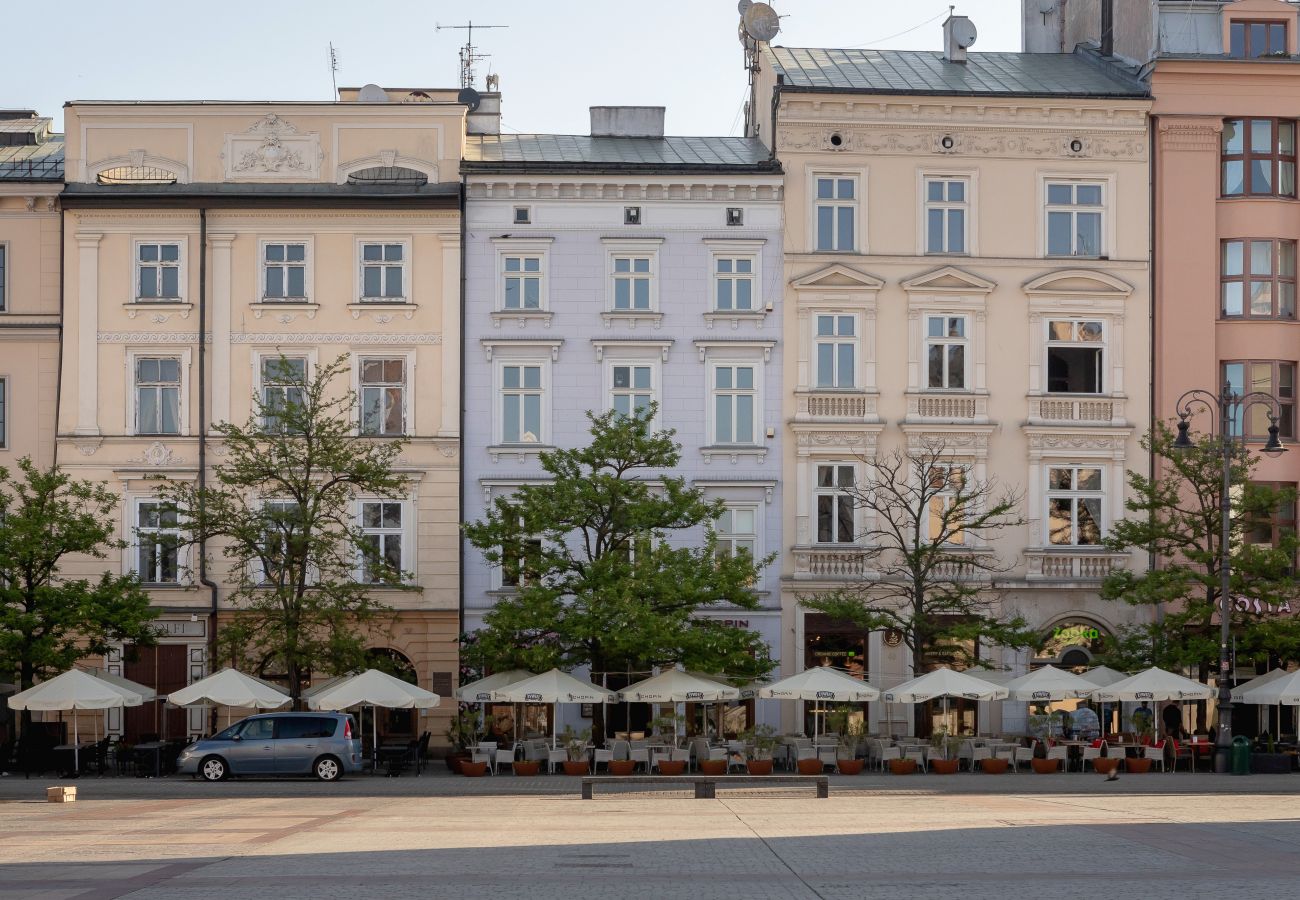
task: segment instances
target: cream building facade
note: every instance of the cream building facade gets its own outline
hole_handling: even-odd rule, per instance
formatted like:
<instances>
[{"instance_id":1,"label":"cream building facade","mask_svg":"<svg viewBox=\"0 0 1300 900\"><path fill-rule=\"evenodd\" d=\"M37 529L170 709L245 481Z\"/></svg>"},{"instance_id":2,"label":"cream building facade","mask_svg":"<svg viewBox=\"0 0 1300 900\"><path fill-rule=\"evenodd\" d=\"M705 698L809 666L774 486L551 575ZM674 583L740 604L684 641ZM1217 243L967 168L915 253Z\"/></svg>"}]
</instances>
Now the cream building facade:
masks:
<instances>
[{"instance_id":1,"label":"cream building facade","mask_svg":"<svg viewBox=\"0 0 1300 900\"><path fill-rule=\"evenodd\" d=\"M911 676L908 649L883 632L862 633L804 610L801 598L873 579L860 540L863 513L855 509L851 527L841 525L842 488L877 455L938 440L980 480L991 478L1022 493L1025 526L1002 532L994 545L970 551L997 554L1008 569L988 587L1005 613L1019 612L1044 633L1038 654L981 647L983 659L1022 672L1035 659L1086 661L1095 632L1112 632L1129 612L1098 597L1099 580L1114 567L1144 565L1141 558L1107 554L1096 541L1123 512L1126 472L1148 466L1138 441L1149 420L1148 106L1146 87L1084 54L968 54L951 40L945 53L759 47L749 129L773 149L785 172L785 395L783 609L783 673L827 662L861 671L885 689ZM1023 711L984 707L962 711L962 724L1014 726ZM868 708L868 731L886 729L884 703ZM891 730L923 726L895 706Z\"/></svg>"},{"instance_id":2,"label":"cream building facade","mask_svg":"<svg viewBox=\"0 0 1300 900\"><path fill-rule=\"evenodd\" d=\"M78 102L67 104L68 158L64 238L66 328L57 458L75 477L106 482L121 494L121 536L130 546L108 564L139 573L159 609L160 645L137 654L113 653L108 669L169 692L214 669L209 647L230 610L220 548L209 547L208 585L200 584L198 560L157 551L155 535L176 526L157 507L153 478L195 479L223 454L210 432L214 422L247 420L255 393L275 390L266 365L283 354L311 371L341 356L348 358L352 388L364 396L386 396L391 414L358 423L363 433L407 437L398 467L411 480L409 495L382 508L382 530L395 537L419 591L376 590L377 599L396 612L391 621L371 630L370 646L404 665L421 686L449 695L458 667L460 355L459 348L460 223L458 166L467 116L454 91L343 89L334 103ZM201 710L161 714L149 707L109 719L118 733L198 733L207 729ZM391 731L442 735L451 704L413 719L398 716L385 723ZM364 498L357 498L359 522L368 529Z\"/></svg>"}]
</instances>

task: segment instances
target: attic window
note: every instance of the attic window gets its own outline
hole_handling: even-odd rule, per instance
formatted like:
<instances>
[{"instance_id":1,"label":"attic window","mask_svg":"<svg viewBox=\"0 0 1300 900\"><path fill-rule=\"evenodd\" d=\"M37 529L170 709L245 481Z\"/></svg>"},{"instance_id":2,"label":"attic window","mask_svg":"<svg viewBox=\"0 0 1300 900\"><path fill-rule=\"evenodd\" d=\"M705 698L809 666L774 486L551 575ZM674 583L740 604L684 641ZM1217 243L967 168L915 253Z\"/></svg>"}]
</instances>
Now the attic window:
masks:
<instances>
[{"instance_id":1,"label":"attic window","mask_svg":"<svg viewBox=\"0 0 1300 900\"><path fill-rule=\"evenodd\" d=\"M348 184L422 186L428 184L428 176L424 173L409 168L389 166L378 166L359 170L348 175Z\"/></svg>"},{"instance_id":2,"label":"attic window","mask_svg":"<svg viewBox=\"0 0 1300 900\"><path fill-rule=\"evenodd\" d=\"M173 184L177 182L176 174L162 168L151 166L120 166L104 170L97 175L98 184Z\"/></svg>"}]
</instances>

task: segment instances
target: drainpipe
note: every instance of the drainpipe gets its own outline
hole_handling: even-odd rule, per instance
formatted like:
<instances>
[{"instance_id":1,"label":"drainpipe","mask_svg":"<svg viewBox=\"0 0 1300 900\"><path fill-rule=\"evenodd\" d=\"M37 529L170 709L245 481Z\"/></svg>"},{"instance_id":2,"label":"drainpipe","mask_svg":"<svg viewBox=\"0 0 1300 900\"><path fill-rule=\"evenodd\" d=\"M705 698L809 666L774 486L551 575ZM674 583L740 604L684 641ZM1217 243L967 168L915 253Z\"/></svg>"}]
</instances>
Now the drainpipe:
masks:
<instances>
[{"instance_id":1,"label":"drainpipe","mask_svg":"<svg viewBox=\"0 0 1300 900\"><path fill-rule=\"evenodd\" d=\"M64 360L64 322L65 300L64 291L66 260L66 213L60 202L59 219L59 273L58 280L59 312L57 328L58 340L58 366L56 374L56 388L54 441L51 460L53 468L58 466L59 429L62 403L63 368Z\"/></svg>"},{"instance_id":2,"label":"drainpipe","mask_svg":"<svg viewBox=\"0 0 1300 900\"><path fill-rule=\"evenodd\" d=\"M458 457L460 461L460 476L458 480L458 498L460 518L464 519L466 491L465 486L466 470L464 454L465 450L465 395L467 350L466 289L467 229L466 215L468 178L466 174L462 174L460 197L459 301L460 309L460 361ZM458 537L458 563L459 567L458 590L458 645L460 636L465 630L465 539L462 532ZM453 675L453 690L459 687L460 660L458 646L457 668Z\"/></svg>"},{"instance_id":3,"label":"drainpipe","mask_svg":"<svg viewBox=\"0 0 1300 900\"><path fill-rule=\"evenodd\" d=\"M1157 175L1158 117L1149 115L1149 267L1149 327L1150 331L1149 350L1149 428L1153 428L1158 419L1156 382L1157 300L1158 281L1157 276L1158 249L1157 230ZM1157 460L1154 451L1148 451L1148 470L1151 477L1156 477ZM1159 559L1154 549L1150 549L1148 567L1152 572L1159 567ZM1163 604L1158 604L1155 611L1157 623L1163 621Z\"/></svg>"},{"instance_id":4,"label":"drainpipe","mask_svg":"<svg viewBox=\"0 0 1300 900\"><path fill-rule=\"evenodd\" d=\"M777 158L777 120L780 94L784 81L783 73L777 73L776 80L772 97L770 115L771 121L770 144L770 157L774 162Z\"/></svg>"},{"instance_id":5,"label":"drainpipe","mask_svg":"<svg viewBox=\"0 0 1300 900\"><path fill-rule=\"evenodd\" d=\"M206 339L208 333L207 316L207 263L208 251L206 207L200 207L199 301L198 370L198 471L197 480L201 519L203 515L203 501L206 479L207 404L206 399L207 378ZM198 544L199 556L199 583L210 590L209 632L209 669L217 661L216 646L218 599L218 585L210 579L207 570L207 535L201 531ZM215 728L216 710L214 705L212 712L212 727Z\"/></svg>"}]
</instances>

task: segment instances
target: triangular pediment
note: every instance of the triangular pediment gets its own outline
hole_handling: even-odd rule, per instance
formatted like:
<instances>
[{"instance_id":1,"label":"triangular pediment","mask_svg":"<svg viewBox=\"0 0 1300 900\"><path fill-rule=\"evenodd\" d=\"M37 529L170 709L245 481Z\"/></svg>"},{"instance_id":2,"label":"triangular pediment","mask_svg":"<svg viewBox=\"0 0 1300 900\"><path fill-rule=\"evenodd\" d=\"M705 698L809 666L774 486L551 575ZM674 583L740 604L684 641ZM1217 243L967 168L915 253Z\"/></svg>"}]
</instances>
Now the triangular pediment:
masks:
<instances>
[{"instance_id":1,"label":"triangular pediment","mask_svg":"<svg viewBox=\"0 0 1300 900\"><path fill-rule=\"evenodd\" d=\"M1134 289L1132 285L1103 271L1080 269L1066 269L1049 273L1027 282L1024 286L1024 291L1030 295L1048 294L1058 296L1095 296L1126 297L1132 294Z\"/></svg>"},{"instance_id":2,"label":"triangular pediment","mask_svg":"<svg viewBox=\"0 0 1300 900\"><path fill-rule=\"evenodd\" d=\"M878 291L883 287L885 281L842 264L836 263L802 276L791 281L791 286L797 289L826 290L861 290Z\"/></svg>"},{"instance_id":3,"label":"triangular pediment","mask_svg":"<svg viewBox=\"0 0 1300 900\"><path fill-rule=\"evenodd\" d=\"M946 266L914 277L902 282L902 287L909 292L954 293L970 294L975 293L989 293L996 287L996 283L954 266Z\"/></svg>"}]
</instances>

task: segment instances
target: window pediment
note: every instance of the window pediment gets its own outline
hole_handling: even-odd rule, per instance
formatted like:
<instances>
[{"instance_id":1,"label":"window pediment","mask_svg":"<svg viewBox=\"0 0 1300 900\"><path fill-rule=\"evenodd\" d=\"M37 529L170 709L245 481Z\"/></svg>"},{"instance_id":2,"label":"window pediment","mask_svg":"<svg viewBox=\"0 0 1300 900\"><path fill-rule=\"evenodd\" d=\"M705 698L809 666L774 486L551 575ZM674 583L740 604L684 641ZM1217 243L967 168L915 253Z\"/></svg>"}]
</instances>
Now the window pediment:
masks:
<instances>
[{"instance_id":1,"label":"window pediment","mask_svg":"<svg viewBox=\"0 0 1300 900\"><path fill-rule=\"evenodd\" d=\"M791 280L791 286L797 290L834 290L879 291L886 283L881 279L842 264L836 263L795 279Z\"/></svg>"},{"instance_id":2,"label":"window pediment","mask_svg":"<svg viewBox=\"0 0 1300 900\"><path fill-rule=\"evenodd\" d=\"M1131 295L1134 289L1132 285L1105 272L1085 269L1066 269L1045 274L1026 283L1023 288L1026 294L1035 295L1106 297L1116 299L1123 299Z\"/></svg>"},{"instance_id":3,"label":"window pediment","mask_svg":"<svg viewBox=\"0 0 1300 900\"><path fill-rule=\"evenodd\" d=\"M918 292L933 293L950 293L965 294L978 293L987 294L997 287L996 283L954 266L946 266L914 277L902 282L901 286L910 293Z\"/></svg>"}]
</instances>

